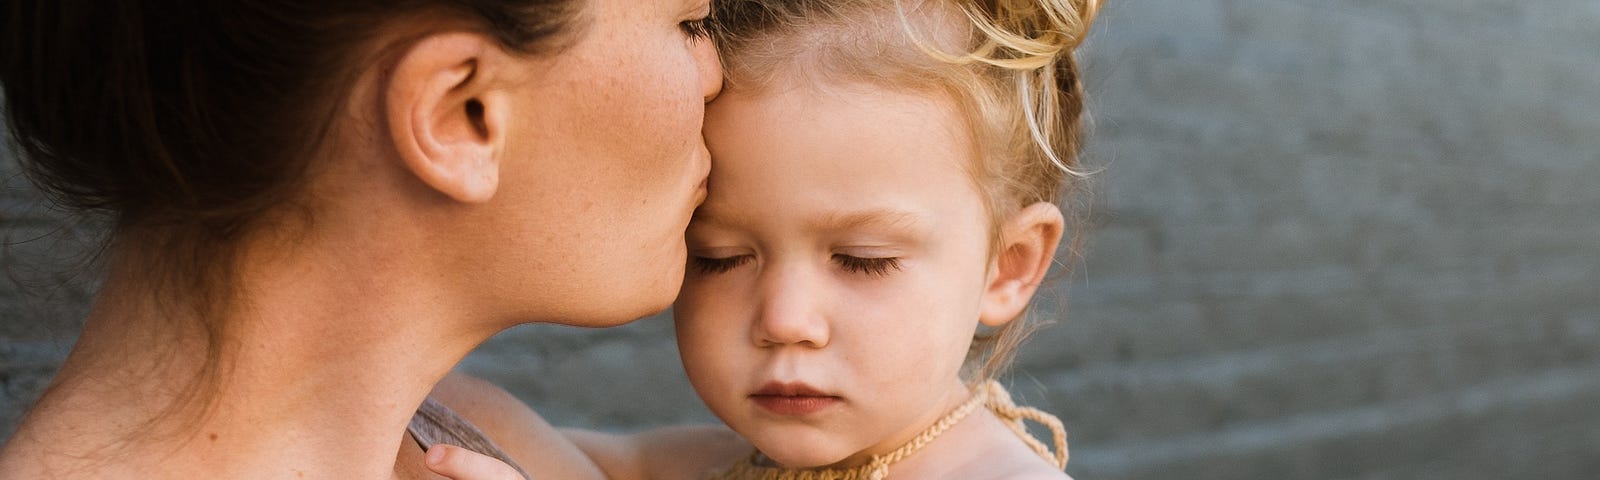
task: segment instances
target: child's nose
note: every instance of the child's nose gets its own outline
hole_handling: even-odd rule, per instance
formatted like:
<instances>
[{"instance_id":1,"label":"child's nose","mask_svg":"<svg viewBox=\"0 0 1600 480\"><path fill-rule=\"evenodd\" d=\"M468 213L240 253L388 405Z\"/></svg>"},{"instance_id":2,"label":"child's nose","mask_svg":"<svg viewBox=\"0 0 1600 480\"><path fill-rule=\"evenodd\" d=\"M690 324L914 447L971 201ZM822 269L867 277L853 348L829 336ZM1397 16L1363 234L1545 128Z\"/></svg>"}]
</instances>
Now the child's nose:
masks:
<instances>
[{"instance_id":1,"label":"child's nose","mask_svg":"<svg viewBox=\"0 0 1600 480\"><path fill-rule=\"evenodd\" d=\"M801 268L779 268L763 272L762 287L759 292L760 303L752 339L757 346L765 347L798 344L815 348L825 347L829 343L830 329L821 307L827 302L825 289L821 287L818 276Z\"/></svg>"}]
</instances>

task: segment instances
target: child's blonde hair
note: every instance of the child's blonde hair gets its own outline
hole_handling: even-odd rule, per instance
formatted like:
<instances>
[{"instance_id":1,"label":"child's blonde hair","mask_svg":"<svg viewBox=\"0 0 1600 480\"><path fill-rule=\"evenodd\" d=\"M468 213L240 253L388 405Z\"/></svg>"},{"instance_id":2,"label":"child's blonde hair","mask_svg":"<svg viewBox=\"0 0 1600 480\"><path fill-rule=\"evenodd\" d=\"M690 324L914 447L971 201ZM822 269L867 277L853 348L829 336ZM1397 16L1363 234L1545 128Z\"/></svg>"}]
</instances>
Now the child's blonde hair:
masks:
<instances>
[{"instance_id":1,"label":"child's blonde hair","mask_svg":"<svg viewBox=\"0 0 1600 480\"><path fill-rule=\"evenodd\" d=\"M1083 91L1073 53L1082 42L1099 8L1099 0L719 0L714 7L713 33L721 49L729 91L758 90L775 84L778 79L811 79L861 82L886 87L924 91L951 99L963 113L975 143L971 173L985 201L990 220L991 256L1002 244L999 225L1018 210L1040 201L1057 204L1080 195L1086 174L1078 160L1084 112ZM1025 316L975 338L967 367L981 379L993 378L1008 365L1020 342L1032 328ZM1076 205L1064 205L1069 225L1082 218ZM1068 234L1070 251L1076 251L1079 236Z\"/></svg>"}]
</instances>

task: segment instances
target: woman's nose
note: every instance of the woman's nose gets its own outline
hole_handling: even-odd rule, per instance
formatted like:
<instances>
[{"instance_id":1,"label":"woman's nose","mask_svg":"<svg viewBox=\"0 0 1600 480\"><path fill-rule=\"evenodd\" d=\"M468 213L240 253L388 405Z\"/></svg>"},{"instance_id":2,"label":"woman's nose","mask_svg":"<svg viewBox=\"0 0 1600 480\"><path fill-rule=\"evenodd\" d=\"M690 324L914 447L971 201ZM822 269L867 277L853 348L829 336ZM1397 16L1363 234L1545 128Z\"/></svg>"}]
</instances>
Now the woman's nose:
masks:
<instances>
[{"instance_id":1,"label":"woman's nose","mask_svg":"<svg viewBox=\"0 0 1600 480\"><path fill-rule=\"evenodd\" d=\"M713 42L709 40L704 39L694 44L694 55L700 74L701 86L705 101L709 103L720 93L723 83L723 73L720 58Z\"/></svg>"},{"instance_id":2,"label":"woman's nose","mask_svg":"<svg viewBox=\"0 0 1600 480\"><path fill-rule=\"evenodd\" d=\"M752 333L754 343L761 347L792 345L801 345L813 348L827 347L831 331L823 307L828 301L825 291L814 277L801 269L791 268L764 272L760 292L760 306Z\"/></svg>"}]
</instances>

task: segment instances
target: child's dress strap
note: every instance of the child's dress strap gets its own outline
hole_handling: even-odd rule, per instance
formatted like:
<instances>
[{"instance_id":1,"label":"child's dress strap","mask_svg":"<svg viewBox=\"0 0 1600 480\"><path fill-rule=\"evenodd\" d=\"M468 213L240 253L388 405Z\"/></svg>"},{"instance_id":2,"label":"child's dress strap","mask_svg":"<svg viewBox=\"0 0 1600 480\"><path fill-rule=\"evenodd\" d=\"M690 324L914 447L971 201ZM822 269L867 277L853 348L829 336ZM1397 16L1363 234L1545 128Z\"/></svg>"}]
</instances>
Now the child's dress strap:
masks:
<instances>
[{"instance_id":1,"label":"child's dress strap","mask_svg":"<svg viewBox=\"0 0 1600 480\"><path fill-rule=\"evenodd\" d=\"M997 381L989 380L979 387L985 390L986 406L998 416L1009 427L1034 451L1053 464L1059 469L1064 469L1069 459L1067 437L1063 423L1056 417L1039 409L1015 404L1010 395ZM1031 420L1044 426L1050 430L1055 448L1055 452L1028 433L1025 420Z\"/></svg>"},{"instance_id":2,"label":"child's dress strap","mask_svg":"<svg viewBox=\"0 0 1600 480\"><path fill-rule=\"evenodd\" d=\"M425 451L437 444L450 444L492 457L509 465L525 478L531 478L528 473L481 431L463 417L430 396L421 404L409 423L407 431L417 444Z\"/></svg>"}]
</instances>

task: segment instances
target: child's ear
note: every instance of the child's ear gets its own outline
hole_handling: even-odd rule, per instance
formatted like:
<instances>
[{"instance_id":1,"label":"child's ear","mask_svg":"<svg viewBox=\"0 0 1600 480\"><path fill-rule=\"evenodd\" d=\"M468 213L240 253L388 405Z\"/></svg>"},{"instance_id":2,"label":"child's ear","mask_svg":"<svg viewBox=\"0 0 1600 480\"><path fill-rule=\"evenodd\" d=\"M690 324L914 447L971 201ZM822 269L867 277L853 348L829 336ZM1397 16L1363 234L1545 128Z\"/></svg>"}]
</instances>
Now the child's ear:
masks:
<instances>
[{"instance_id":1,"label":"child's ear","mask_svg":"<svg viewBox=\"0 0 1600 480\"><path fill-rule=\"evenodd\" d=\"M491 40L481 35L466 33L442 33L428 36L415 43L402 54L384 85L383 98L387 125L396 149L406 168L427 185L456 201L483 202L492 197L498 188L499 163L509 99L493 87L497 69L510 68L510 57L499 50Z\"/></svg>"},{"instance_id":2,"label":"child's ear","mask_svg":"<svg viewBox=\"0 0 1600 480\"><path fill-rule=\"evenodd\" d=\"M1026 308L1045 276L1054 258L1055 251L1063 235L1064 219L1058 207L1048 202L1039 202L1024 208L1012 215L1001 227L1002 242L990 269L990 275L980 312L980 323L990 327L1000 327L1018 317Z\"/></svg>"}]
</instances>

